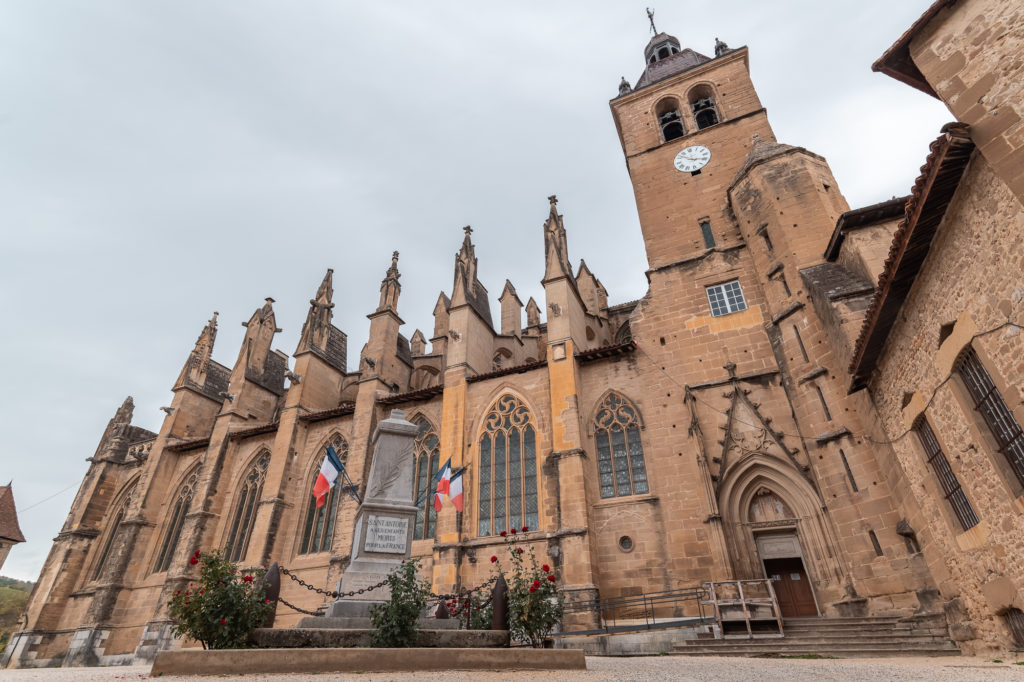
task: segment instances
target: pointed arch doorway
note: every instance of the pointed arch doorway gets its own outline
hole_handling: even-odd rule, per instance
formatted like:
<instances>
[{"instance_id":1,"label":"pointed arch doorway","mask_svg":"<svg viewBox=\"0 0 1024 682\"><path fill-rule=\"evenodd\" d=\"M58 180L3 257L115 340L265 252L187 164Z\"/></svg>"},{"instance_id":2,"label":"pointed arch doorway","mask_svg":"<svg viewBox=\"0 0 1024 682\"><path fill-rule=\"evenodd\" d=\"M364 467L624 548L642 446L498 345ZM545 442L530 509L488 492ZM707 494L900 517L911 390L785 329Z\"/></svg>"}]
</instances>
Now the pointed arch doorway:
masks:
<instances>
[{"instance_id":1,"label":"pointed arch doorway","mask_svg":"<svg viewBox=\"0 0 1024 682\"><path fill-rule=\"evenodd\" d=\"M766 577L772 579L781 612L784 617L810 617L819 615L815 597L803 558L803 552L797 532L795 516L783 499L767 488L762 488L755 493L750 503L748 519L752 527L756 548Z\"/></svg>"}]
</instances>

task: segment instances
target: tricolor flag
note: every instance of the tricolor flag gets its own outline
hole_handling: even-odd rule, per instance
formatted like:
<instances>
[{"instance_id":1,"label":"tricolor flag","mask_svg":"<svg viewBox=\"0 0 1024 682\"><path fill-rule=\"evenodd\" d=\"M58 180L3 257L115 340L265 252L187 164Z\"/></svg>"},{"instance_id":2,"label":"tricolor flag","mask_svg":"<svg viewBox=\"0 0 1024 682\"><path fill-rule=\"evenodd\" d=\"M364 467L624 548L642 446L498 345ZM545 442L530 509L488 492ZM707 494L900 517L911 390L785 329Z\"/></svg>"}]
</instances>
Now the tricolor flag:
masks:
<instances>
[{"instance_id":1,"label":"tricolor flag","mask_svg":"<svg viewBox=\"0 0 1024 682\"><path fill-rule=\"evenodd\" d=\"M439 475L440 479L437 484L435 491L435 497L433 503L435 510L440 512L443 505L443 495L448 493L451 475L451 463L450 458L444 465Z\"/></svg>"},{"instance_id":2,"label":"tricolor flag","mask_svg":"<svg viewBox=\"0 0 1024 682\"><path fill-rule=\"evenodd\" d=\"M448 495L456 509L459 513L463 511L463 500L462 495L463 491L462 478L462 473L461 471L450 479Z\"/></svg>"},{"instance_id":3,"label":"tricolor flag","mask_svg":"<svg viewBox=\"0 0 1024 682\"><path fill-rule=\"evenodd\" d=\"M335 484L337 478L343 467L339 457L331 444L328 444L325 458L322 465L313 489L313 495L316 499L316 505L318 508L324 505L330 490Z\"/></svg>"}]
</instances>

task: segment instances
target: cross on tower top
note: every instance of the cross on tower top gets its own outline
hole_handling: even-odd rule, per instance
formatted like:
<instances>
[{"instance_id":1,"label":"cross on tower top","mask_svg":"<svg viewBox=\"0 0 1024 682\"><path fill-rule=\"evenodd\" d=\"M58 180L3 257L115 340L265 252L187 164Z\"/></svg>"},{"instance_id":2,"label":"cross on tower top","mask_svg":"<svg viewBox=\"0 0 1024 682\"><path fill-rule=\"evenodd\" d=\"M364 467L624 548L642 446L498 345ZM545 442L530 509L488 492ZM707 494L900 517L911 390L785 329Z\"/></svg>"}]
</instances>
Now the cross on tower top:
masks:
<instances>
[{"instance_id":1,"label":"cross on tower top","mask_svg":"<svg viewBox=\"0 0 1024 682\"><path fill-rule=\"evenodd\" d=\"M466 225L463 229L466 235L469 236L473 231L470 225Z\"/></svg>"},{"instance_id":2,"label":"cross on tower top","mask_svg":"<svg viewBox=\"0 0 1024 682\"><path fill-rule=\"evenodd\" d=\"M654 10L650 9L651 8L646 8L646 12L650 23L651 29L653 34L657 35L657 30L655 26L654 19Z\"/></svg>"}]
</instances>

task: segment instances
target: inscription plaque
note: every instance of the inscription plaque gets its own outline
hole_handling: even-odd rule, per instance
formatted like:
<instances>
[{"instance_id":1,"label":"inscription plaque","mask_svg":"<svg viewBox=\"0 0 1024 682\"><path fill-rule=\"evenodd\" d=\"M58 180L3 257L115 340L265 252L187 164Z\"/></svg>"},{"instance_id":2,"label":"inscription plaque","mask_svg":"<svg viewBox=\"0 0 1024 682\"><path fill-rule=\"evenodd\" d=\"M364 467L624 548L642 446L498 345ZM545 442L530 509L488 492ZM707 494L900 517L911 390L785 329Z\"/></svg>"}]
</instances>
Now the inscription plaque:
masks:
<instances>
[{"instance_id":1,"label":"inscription plaque","mask_svg":"<svg viewBox=\"0 0 1024 682\"><path fill-rule=\"evenodd\" d=\"M400 554L406 554L409 523L409 517L396 517L369 515L366 526L366 537L364 547L365 551Z\"/></svg>"}]
</instances>

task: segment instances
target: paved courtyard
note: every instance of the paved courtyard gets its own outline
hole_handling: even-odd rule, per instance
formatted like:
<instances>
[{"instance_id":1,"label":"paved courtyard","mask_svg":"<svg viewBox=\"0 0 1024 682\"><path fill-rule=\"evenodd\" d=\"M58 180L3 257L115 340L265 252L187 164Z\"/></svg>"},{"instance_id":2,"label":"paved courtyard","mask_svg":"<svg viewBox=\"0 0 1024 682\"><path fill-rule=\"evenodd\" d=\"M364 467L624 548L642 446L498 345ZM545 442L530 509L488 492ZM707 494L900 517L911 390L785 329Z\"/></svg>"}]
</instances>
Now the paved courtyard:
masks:
<instances>
[{"instance_id":1,"label":"paved courtyard","mask_svg":"<svg viewBox=\"0 0 1024 682\"><path fill-rule=\"evenodd\" d=\"M276 675L240 676L236 679L290 681L308 679L339 679L415 681L464 679L501 681L514 680L576 680L629 681L672 680L709 682L746 680L790 682L836 680L927 680L931 682L953 682L1014 680L1024 682L1024 665L1017 665L1010 661L995 663L990 659L962 657L938 658L830 659L817 660L666 656L621 658L587 657L588 670L572 672L473 673L468 672L424 673L332 674L319 676L299 675ZM0 680L7 682L88 682L114 680L136 681L148 679L149 666L140 667L91 668L31 670L0 670ZM212 677L162 677L161 682L223 680L232 678Z\"/></svg>"}]
</instances>

